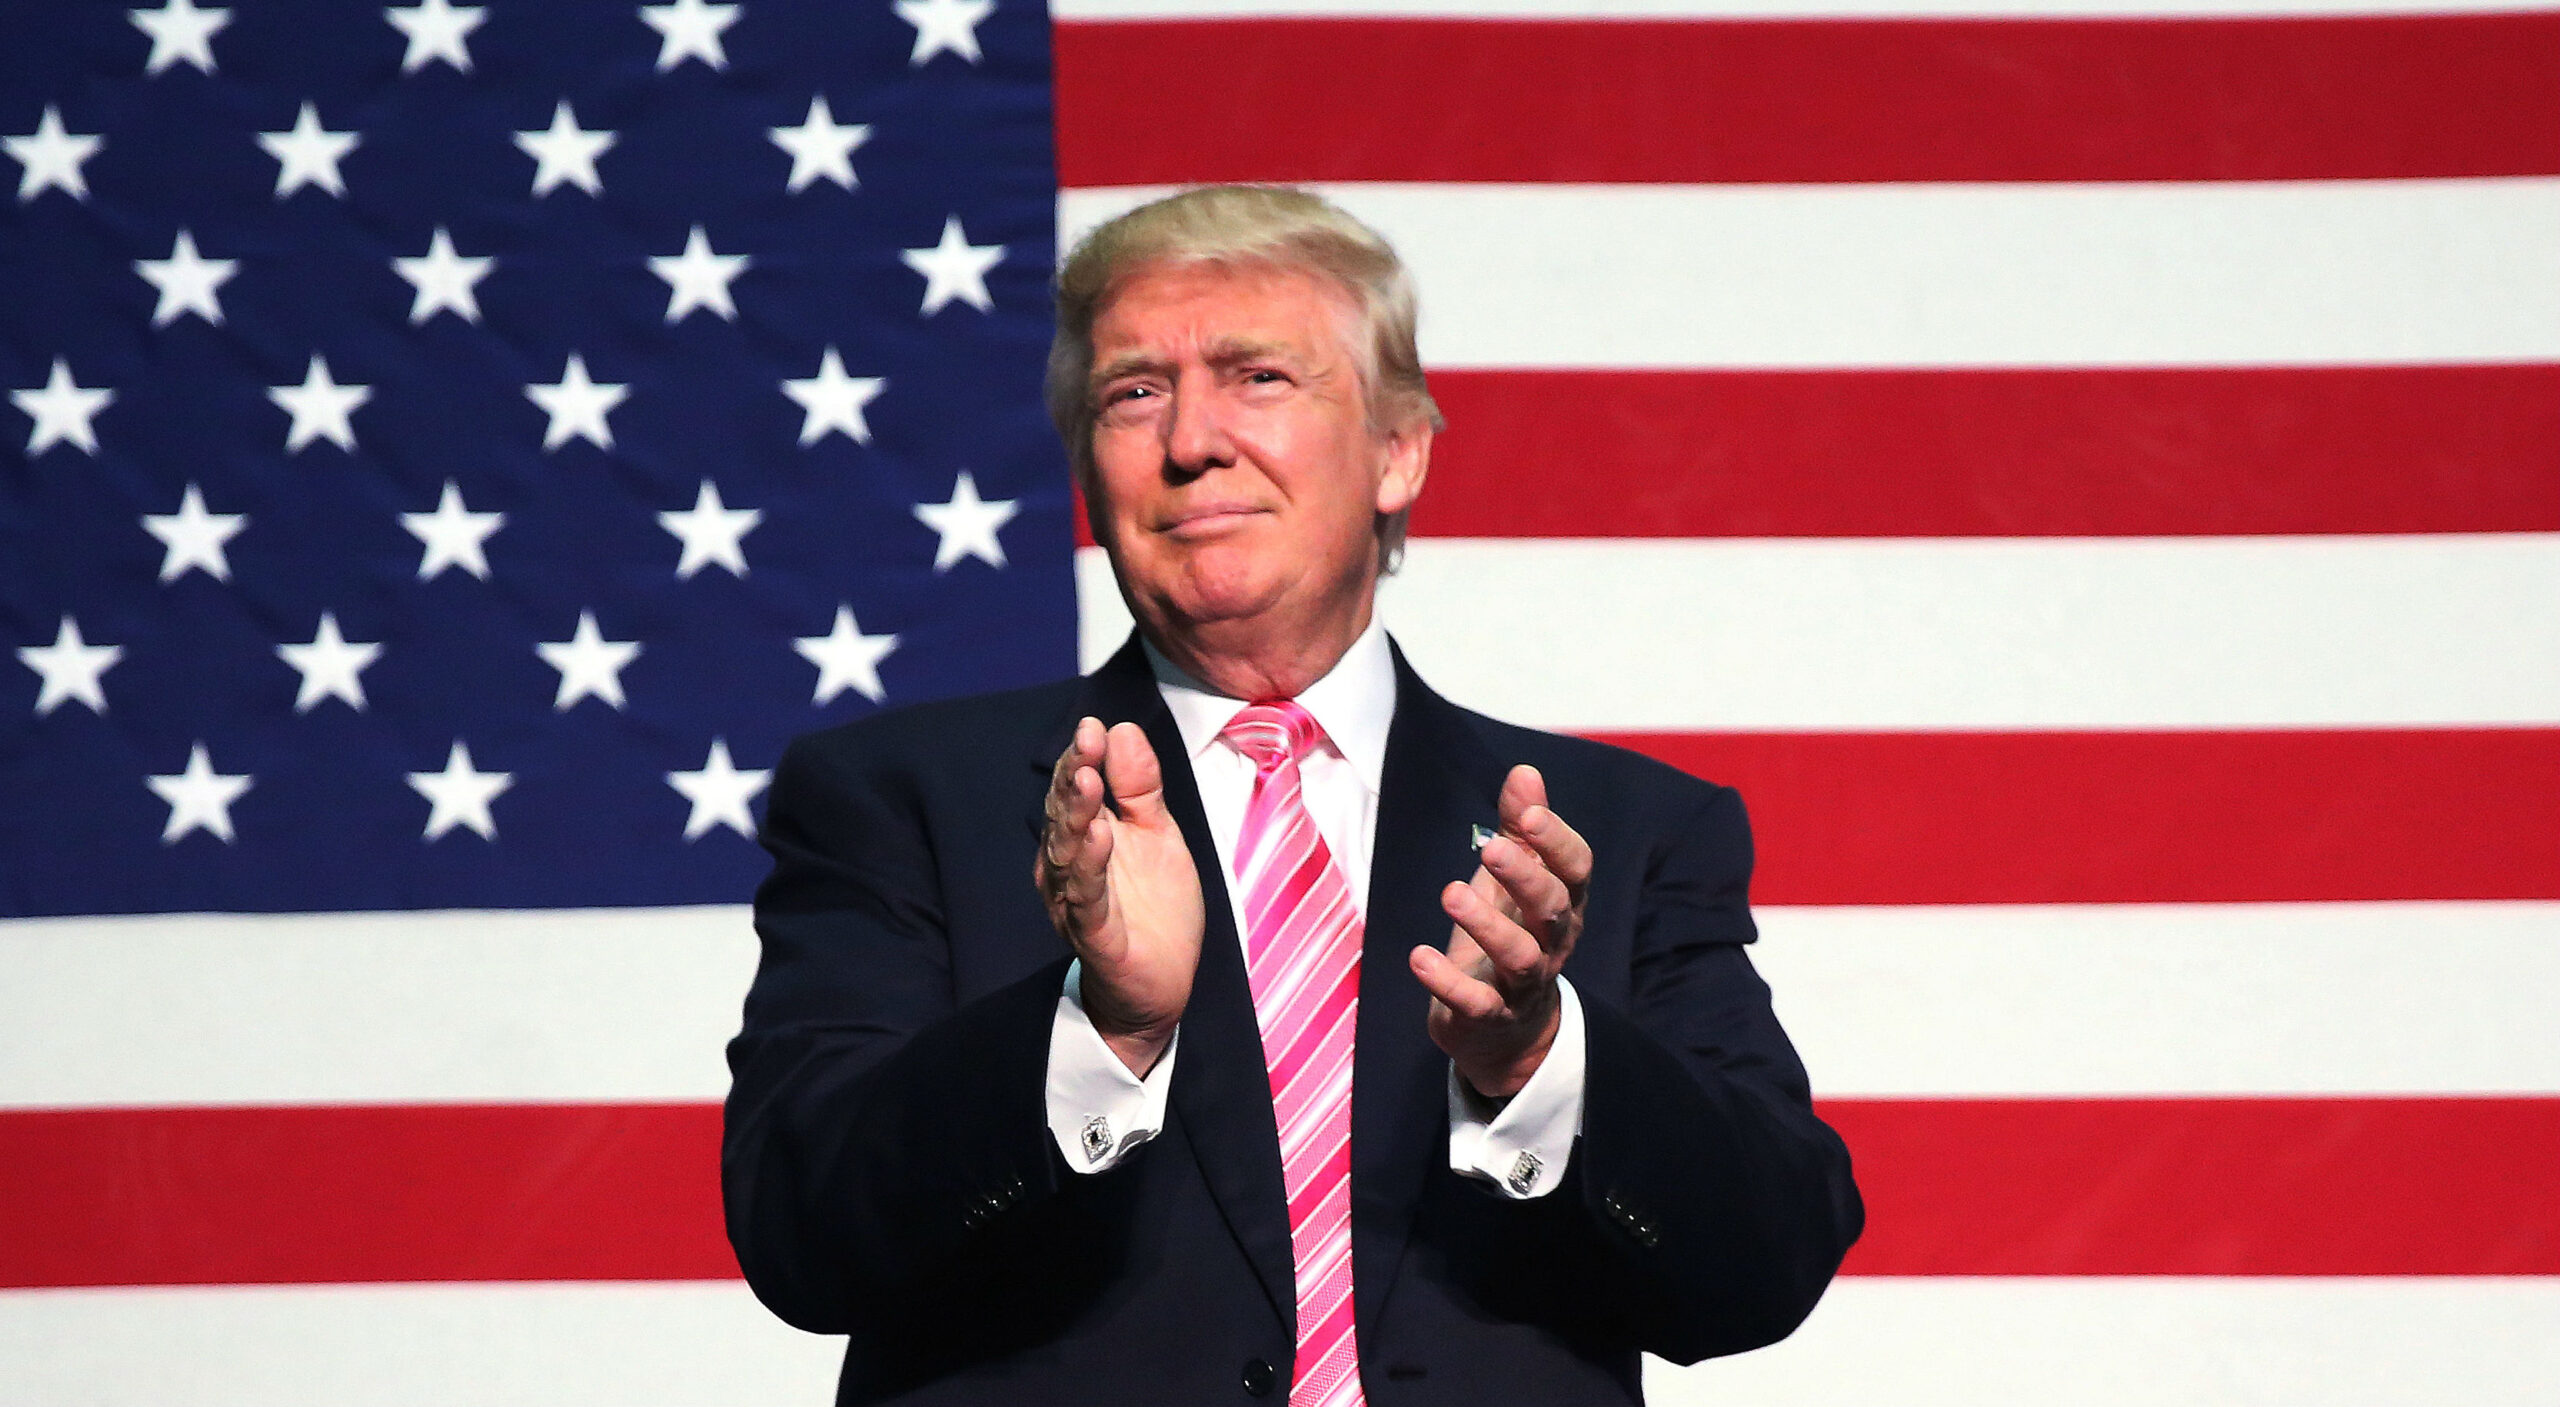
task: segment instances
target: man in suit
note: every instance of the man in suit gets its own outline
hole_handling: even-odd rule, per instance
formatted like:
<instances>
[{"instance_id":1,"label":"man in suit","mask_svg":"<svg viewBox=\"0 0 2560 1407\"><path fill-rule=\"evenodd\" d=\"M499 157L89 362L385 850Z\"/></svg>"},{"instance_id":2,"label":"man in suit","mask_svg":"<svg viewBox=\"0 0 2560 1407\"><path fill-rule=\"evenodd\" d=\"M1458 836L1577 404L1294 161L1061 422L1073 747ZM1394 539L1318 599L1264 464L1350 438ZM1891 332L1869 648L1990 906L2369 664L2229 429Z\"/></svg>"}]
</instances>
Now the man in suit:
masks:
<instances>
[{"instance_id":1,"label":"man in suit","mask_svg":"<svg viewBox=\"0 0 2560 1407\"><path fill-rule=\"evenodd\" d=\"M1639 1351L1686 1362L1774 1342L1808 1314L1862 1224L1845 1149L1812 1112L1806 1078L1746 958L1749 833L1736 795L1623 751L1501 724L1438 698L1385 637L1372 610L1438 428L1415 351L1411 284L1383 239L1300 191L1227 187L1171 196L1097 230L1063 269L1049 399L1138 633L1085 679L892 712L799 740L778 769L763 835L776 867L756 898L764 954L732 1058L723 1171L730 1236L758 1296L798 1327L850 1336L839 1402L1623 1403L1640 1399ZM1571 668L1570 642L1520 640L1519 668Z\"/></svg>"}]
</instances>

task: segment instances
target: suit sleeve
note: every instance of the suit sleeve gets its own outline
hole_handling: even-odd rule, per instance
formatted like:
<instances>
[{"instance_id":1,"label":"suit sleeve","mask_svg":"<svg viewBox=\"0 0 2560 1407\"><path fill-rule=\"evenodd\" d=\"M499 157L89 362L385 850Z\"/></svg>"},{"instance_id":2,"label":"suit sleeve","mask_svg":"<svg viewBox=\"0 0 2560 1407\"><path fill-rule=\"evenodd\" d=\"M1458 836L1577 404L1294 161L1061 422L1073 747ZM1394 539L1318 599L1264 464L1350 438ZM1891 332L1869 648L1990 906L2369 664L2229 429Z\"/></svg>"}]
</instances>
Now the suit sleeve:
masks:
<instances>
[{"instance_id":1,"label":"suit sleeve","mask_svg":"<svg viewBox=\"0 0 2560 1407\"><path fill-rule=\"evenodd\" d=\"M834 737L797 742L777 769L762 837L776 864L755 898L762 957L729 1058L734 1083L725 1110L722 1170L727 1229L749 1284L778 1316L804 1330L840 1333L865 1312L901 1302L998 1250L1009 1227L1055 1192L1058 1171L1046 1123L1043 1079L1065 959L965 1004L955 1003L946 917L922 802L911 776Z\"/></svg>"},{"instance_id":2,"label":"suit sleeve","mask_svg":"<svg viewBox=\"0 0 2560 1407\"><path fill-rule=\"evenodd\" d=\"M1578 1190L1589 1222L1631 1291L1624 1306L1644 1348L1679 1363L1746 1350L1784 1338L1808 1315L1864 1224L1844 1143L1814 1114L1807 1077L1742 946L1753 934L1746 897L1752 854L1747 821L1738 795L1715 787L1669 832L1649 858L1639 902L1627 1006L1586 1001L1587 1069Z\"/></svg>"}]
</instances>

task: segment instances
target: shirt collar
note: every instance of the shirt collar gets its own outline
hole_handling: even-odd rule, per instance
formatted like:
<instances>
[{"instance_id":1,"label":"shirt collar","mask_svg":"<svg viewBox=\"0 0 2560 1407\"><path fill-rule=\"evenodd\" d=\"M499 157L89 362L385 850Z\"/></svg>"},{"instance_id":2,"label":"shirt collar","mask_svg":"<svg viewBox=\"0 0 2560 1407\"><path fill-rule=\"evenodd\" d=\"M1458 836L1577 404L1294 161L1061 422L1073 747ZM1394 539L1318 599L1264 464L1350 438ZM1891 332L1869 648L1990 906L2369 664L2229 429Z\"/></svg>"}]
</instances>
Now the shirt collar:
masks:
<instances>
[{"instance_id":1,"label":"shirt collar","mask_svg":"<svg viewBox=\"0 0 2560 1407\"><path fill-rule=\"evenodd\" d=\"M1381 790L1385 750L1395 704L1396 684L1392 655L1381 622L1373 615L1371 622L1331 670L1299 694L1295 701L1313 717L1331 744L1374 796ZM1142 637L1142 646L1160 691L1174 717L1189 756L1197 760L1247 702L1216 693L1188 675Z\"/></svg>"}]
</instances>

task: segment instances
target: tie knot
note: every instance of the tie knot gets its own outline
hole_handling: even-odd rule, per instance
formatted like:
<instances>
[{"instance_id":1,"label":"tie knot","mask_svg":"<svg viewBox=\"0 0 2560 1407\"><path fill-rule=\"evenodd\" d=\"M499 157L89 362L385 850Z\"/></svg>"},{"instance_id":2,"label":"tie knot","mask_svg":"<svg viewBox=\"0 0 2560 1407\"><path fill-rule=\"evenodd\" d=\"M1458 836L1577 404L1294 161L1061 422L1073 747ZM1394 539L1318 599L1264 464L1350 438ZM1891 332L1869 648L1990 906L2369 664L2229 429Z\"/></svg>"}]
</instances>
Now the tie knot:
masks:
<instances>
[{"instance_id":1,"label":"tie knot","mask_svg":"<svg viewBox=\"0 0 2560 1407\"><path fill-rule=\"evenodd\" d=\"M1222 730L1221 737L1254 761L1259 771L1268 771L1285 760L1293 761L1308 754L1325 735L1311 715L1294 701L1285 699L1252 703L1237 713Z\"/></svg>"}]
</instances>

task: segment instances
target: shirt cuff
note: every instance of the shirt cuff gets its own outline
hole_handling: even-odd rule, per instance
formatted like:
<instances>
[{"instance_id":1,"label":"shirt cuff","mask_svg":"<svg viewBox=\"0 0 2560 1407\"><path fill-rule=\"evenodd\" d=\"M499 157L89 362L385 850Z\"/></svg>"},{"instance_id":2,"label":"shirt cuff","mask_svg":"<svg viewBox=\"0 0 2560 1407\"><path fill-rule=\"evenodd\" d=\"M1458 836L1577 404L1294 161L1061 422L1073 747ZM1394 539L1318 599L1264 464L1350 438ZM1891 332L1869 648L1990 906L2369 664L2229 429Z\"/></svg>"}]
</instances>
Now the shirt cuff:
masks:
<instances>
[{"instance_id":1,"label":"shirt cuff","mask_svg":"<svg viewBox=\"0 0 2560 1407\"><path fill-rule=\"evenodd\" d=\"M1515 1095L1504 1101L1487 1100L1468 1087L1451 1064L1448 1075L1451 1171L1488 1183L1507 1199L1524 1200L1550 1193L1561 1180L1581 1126L1586 1066L1586 1038L1578 996L1569 982L1558 977L1561 1009L1557 1034L1541 1066Z\"/></svg>"},{"instance_id":2,"label":"shirt cuff","mask_svg":"<svg viewBox=\"0 0 2560 1407\"><path fill-rule=\"evenodd\" d=\"M1080 987L1081 961L1069 966L1053 1022L1045 1087L1048 1126L1070 1169L1092 1175L1115 1167L1133 1149L1155 1137L1164 1127L1170 1075L1179 1046L1179 1030L1144 1080L1137 1078L1103 1040L1081 1004Z\"/></svg>"}]
</instances>

